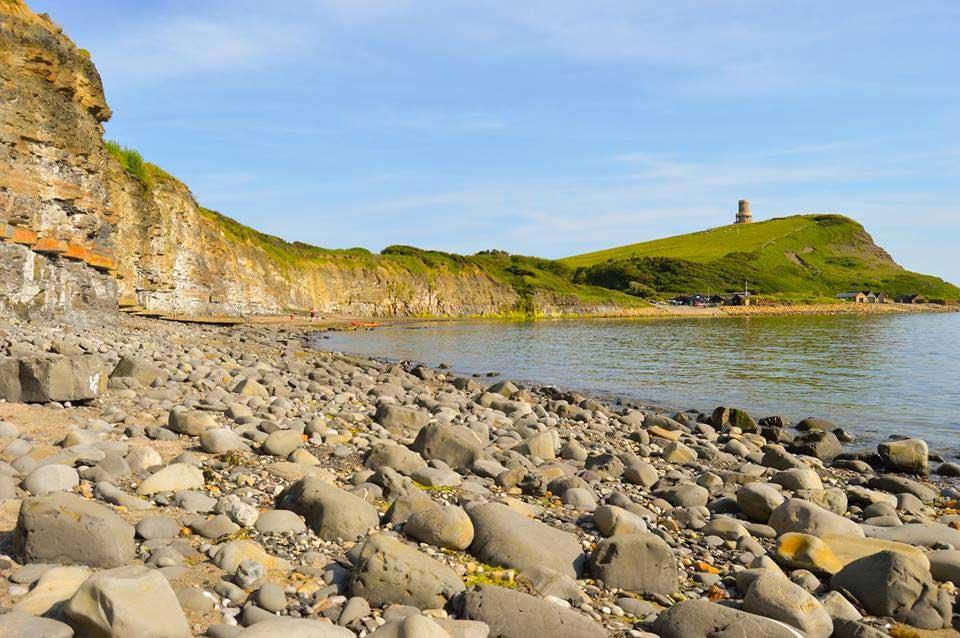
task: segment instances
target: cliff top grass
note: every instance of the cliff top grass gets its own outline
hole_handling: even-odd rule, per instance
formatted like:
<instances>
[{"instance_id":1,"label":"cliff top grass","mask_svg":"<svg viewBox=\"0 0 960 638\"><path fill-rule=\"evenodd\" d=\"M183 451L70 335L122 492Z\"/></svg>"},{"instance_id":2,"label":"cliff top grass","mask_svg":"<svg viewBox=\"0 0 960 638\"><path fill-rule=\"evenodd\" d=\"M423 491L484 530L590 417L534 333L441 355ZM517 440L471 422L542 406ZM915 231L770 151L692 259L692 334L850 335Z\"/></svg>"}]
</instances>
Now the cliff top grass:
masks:
<instances>
[{"instance_id":1,"label":"cliff top grass","mask_svg":"<svg viewBox=\"0 0 960 638\"><path fill-rule=\"evenodd\" d=\"M149 190L153 188L158 178L174 179L158 166L145 161L140 153L134 149L123 146L117 142L109 140L105 142L105 147L108 152L120 165L124 170L138 181L145 189Z\"/></svg>"},{"instance_id":2,"label":"cliff top grass","mask_svg":"<svg viewBox=\"0 0 960 638\"><path fill-rule=\"evenodd\" d=\"M559 262L493 250L471 255L463 255L400 245L387 246L378 255L363 248L335 249L323 248L300 242L289 242L281 238L258 231L216 211L201 207L200 212L207 219L212 222L231 240L261 250L280 267L288 270L313 267L334 266L341 268L398 269L416 276L431 277L442 274L455 274L467 271L483 273L496 282L512 287L522 300L516 311L520 314L532 314L536 310L535 296L545 293L566 298L584 304L611 305L631 307L645 304L640 300L617 291L591 285L575 284L572 279L573 270Z\"/></svg>"}]
</instances>

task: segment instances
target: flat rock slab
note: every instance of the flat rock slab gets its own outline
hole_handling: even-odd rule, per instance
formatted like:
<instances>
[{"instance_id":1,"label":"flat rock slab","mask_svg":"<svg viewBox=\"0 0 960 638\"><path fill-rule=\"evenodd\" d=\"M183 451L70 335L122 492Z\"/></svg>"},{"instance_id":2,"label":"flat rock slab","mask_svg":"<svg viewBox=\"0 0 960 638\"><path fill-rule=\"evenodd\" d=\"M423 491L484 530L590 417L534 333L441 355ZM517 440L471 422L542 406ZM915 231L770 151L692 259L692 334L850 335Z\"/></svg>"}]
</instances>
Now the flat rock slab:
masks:
<instances>
[{"instance_id":1,"label":"flat rock slab","mask_svg":"<svg viewBox=\"0 0 960 638\"><path fill-rule=\"evenodd\" d=\"M468 513L474 527L474 539L469 551L483 562L521 570L533 567L546 567L576 579L583 570L585 559L580 543L574 535L527 517L502 504L489 503L469 508Z\"/></svg>"}]
</instances>

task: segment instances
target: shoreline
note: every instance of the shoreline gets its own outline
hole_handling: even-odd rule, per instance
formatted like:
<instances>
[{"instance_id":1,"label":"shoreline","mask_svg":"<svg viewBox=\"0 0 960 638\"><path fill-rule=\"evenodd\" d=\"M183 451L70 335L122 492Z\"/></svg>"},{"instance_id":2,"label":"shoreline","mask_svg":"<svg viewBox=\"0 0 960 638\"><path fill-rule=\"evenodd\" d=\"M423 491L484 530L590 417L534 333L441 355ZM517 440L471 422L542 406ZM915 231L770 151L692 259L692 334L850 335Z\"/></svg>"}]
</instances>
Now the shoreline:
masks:
<instances>
[{"instance_id":1,"label":"shoreline","mask_svg":"<svg viewBox=\"0 0 960 638\"><path fill-rule=\"evenodd\" d=\"M607 312L550 312L531 315L507 314L448 316L417 316L339 315L335 313L322 313L315 322L308 317L296 316L292 319L287 315L238 315L204 316L175 313L150 313L146 318L185 324L275 326L299 327L319 330L332 329L363 329L369 326L356 326L351 324L378 324L374 327L422 322L494 321L554 321L604 319L693 318L716 319L735 317L768 316L890 315L895 314L932 314L960 312L960 305L950 306L931 304L866 304L839 303L835 304L797 304L734 306L703 308L680 306L654 305Z\"/></svg>"},{"instance_id":2,"label":"shoreline","mask_svg":"<svg viewBox=\"0 0 960 638\"><path fill-rule=\"evenodd\" d=\"M469 369L461 367L456 360L443 360L443 373L470 377L479 381L493 383L506 380L541 389L557 389L564 392L579 394L614 406L661 412L696 414L701 413L710 405L710 397L704 397L700 406L680 405L601 388L578 386L572 383L551 383L540 379L514 375L493 369ZM375 361L392 365L421 365L436 369L438 364L415 359L406 359L381 353L360 352L347 349L325 347L323 335L328 332L342 332L335 327L309 333L307 346L321 352ZM845 433L853 436L853 440L846 442L853 449L866 449L887 440L895 434L876 429L866 431L856 428L844 429ZM943 444L931 449L930 453L946 460L955 459L960 460L960 448ZM411 325L415 329L427 329L445 321L419 321L385 324L378 328L400 328ZM771 412L797 422L807 418L835 419L835 415L793 414ZM611 321L618 321L622 318L607 318ZM478 322L486 321L478 318Z\"/></svg>"}]
</instances>

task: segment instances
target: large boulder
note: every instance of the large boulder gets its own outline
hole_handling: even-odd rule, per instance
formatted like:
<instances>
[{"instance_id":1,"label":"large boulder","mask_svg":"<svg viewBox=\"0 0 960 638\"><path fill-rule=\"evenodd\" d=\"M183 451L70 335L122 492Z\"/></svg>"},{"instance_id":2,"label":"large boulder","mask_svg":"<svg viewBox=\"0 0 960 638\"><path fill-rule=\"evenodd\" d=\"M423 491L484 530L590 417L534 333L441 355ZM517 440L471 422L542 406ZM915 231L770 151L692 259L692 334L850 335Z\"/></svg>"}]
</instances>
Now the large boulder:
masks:
<instances>
[{"instance_id":1,"label":"large boulder","mask_svg":"<svg viewBox=\"0 0 960 638\"><path fill-rule=\"evenodd\" d=\"M921 563L925 569L929 569L930 563L926 554L917 547L905 543L875 538L830 534L824 534L821 539L844 566L854 561L878 552L886 550L898 552Z\"/></svg>"},{"instance_id":2,"label":"large boulder","mask_svg":"<svg viewBox=\"0 0 960 638\"><path fill-rule=\"evenodd\" d=\"M467 512L474 526L474 539L469 551L475 556L488 563L522 570L531 567L547 567L576 579L582 570L585 559L579 542L575 536L546 524L529 518L499 503L488 503L469 508Z\"/></svg>"},{"instance_id":3,"label":"large boulder","mask_svg":"<svg viewBox=\"0 0 960 638\"><path fill-rule=\"evenodd\" d=\"M204 484L203 472L195 466L185 463L174 463L159 470L140 483L136 490L139 495L149 495L161 492L169 492L202 488Z\"/></svg>"},{"instance_id":4,"label":"large boulder","mask_svg":"<svg viewBox=\"0 0 960 638\"><path fill-rule=\"evenodd\" d=\"M410 448L428 460L437 459L446 463L458 471L468 471L475 461L481 457L484 445L476 433L466 427L434 423L426 426L421 429Z\"/></svg>"},{"instance_id":5,"label":"large boulder","mask_svg":"<svg viewBox=\"0 0 960 638\"><path fill-rule=\"evenodd\" d=\"M53 615L59 611L60 605L70 599L91 574L91 570L85 567L77 566L57 566L45 571L29 592L14 604L13 610L38 616L45 615Z\"/></svg>"},{"instance_id":6,"label":"large boulder","mask_svg":"<svg viewBox=\"0 0 960 638\"><path fill-rule=\"evenodd\" d=\"M821 603L806 590L791 581L783 574L770 570L755 578L749 587L743 602L743 611L783 622L801 630L807 638L829 638L833 632L833 622Z\"/></svg>"},{"instance_id":7,"label":"large boulder","mask_svg":"<svg viewBox=\"0 0 960 638\"><path fill-rule=\"evenodd\" d=\"M923 501L928 502L934 500L937 495L937 491L931 487L923 483L902 476L884 475L872 477L869 481L867 485L871 488L888 492L892 494L900 494L904 493L911 494Z\"/></svg>"},{"instance_id":8,"label":"large boulder","mask_svg":"<svg viewBox=\"0 0 960 638\"><path fill-rule=\"evenodd\" d=\"M851 562L830 579L830 589L847 592L871 615L888 616L912 626L924 629L938 629L949 626L952 615L952 597L944 588L938 587L922 563L902 553L885 550Z\"/></svg>"},{"instance_id":9,"label":"large boulder","mask_svg":"<svg viewBox=\"0 0 960 638\"><path fill-rule=\"evenodd\" d=\"M878 452L886 467L891 470L926 475L929 471L929 459L927 442L916 438L879 443Z\"/></svg>"},{"instance_id":10,"label":"large boulder","mask_svg":"<svg viewBox=\"0 0 960 638\"><path fill-rule=\"evenodd\" d=\"M829 463L842 452L842 445L833 432L816 430L810 430L794 439L788 449L795 454L799 454L814 457Z\"/></svg>"},{"instance_id":11,"label":"large boulder","mask_svg":"<svg viewBox=\"0 0 960 638\"><path fill-rule=\"evenodd\" d=\"M710 420L710 425L716 428L735 427L746 433L755 433L759 431L757 422L744 410L735 408L719 407L713 411Z\"/></svg>"},{"instance_id":12,"label":"large boulder","mask_svg":"<svg viewBox=\"0 0 960 638\"><path fill-rule=\"evenodd\" d=\"M134 379L144 386L150 386L156 381L165 377L166 375L162 369L150 362L144 359L127 355L122 357L110 375L110 378L125 378Z\"/></svg>"},{"instance_id":13,"label":"large boulder","mask_svg":"<svg viewBox=\"0 0 960 638\"><path fill-rule=\"evenodd\" d=\"M0 399L12 403L21 402L22 392L19 376L19 360L12 357L0 357Z\"/></svg>"},{"instance_id":14,"label":"large boulder","mask_svg":"<svg viewBox=\"0 0 960 638\"><path fill-rule=\"evenodd\" d=\"M15 532L15 544L17 552L30 562L48 562L68 564L80 564L103 568L116 567L132 560L135 555L134 528L106 507L67 492L56 492L49 495L27 498L22 502Z\"/></svg>"},{"instance_id":15,"label":"large boulder","mask_svg":"<svg viewBox=\"0 0 960 638\"><path fill-rule=\"evenodd\" d=\"M83 583L64 608L62 617L74 628L78 635L87 638L139 638L145 636L153 638L188 638L192 635L183 611L174 592L165 577L158 571L137 565L117 568L96 573Z\"/></svg>"},{"instance_id":16,"label":"large boulder","mask_svg":"<svg viewBox=\"0 0 960 638\"><path fill-rule=\"evenodd\" d=\"M649 533L635 533L607 538L599 543L591 557L591 569L595 577L603 581L608 588L618 588L633 592L649 594L669 594L678 591L678 568L671 548L659 537Z\"/></svg>"},{"instance_id":17,"label":"large boulder","mask_svg":"<svg viewBox=\"0 0 960 638\"><path fill-rule=\"evenodd\" d=\"M378 406L373 420L390 431L419 430L428 423L430 416L427 412L412 408L389 403L383 403Z\"/></svg>"},{"instance_id":18,"label":"large boulder","mask_svg":"<svg viewBox=\"0 0 960 638\"><path fill-rule=\"evenodd\" d=\"M556 458L556 453L559 447L559 440L555 431L544 431L527 438L519 444L513 449L519 453L529 457L534 457L544 460L552 460Z\"/></svg>"},{"instance_id":19,"label":"large boulder","mask_svg":"<svg viewBox=\"0 0 960 638\"><path fill-rule=\"evenodd\" d=\"M27 403L66 402L87 401L98 397L106 388L108 379L103 360L98 355L46 355L37 357L27 357L19 359L19 371L20 401Z\"/></svg>"},{"instance_id":20,"label":"large boulder","mask_svg":"<svg viewBox=\"0 0 960 638\"><path fill-rule=\"evenodd\" d=\"M776 551L776 559L781 563L793 568L833 574L839 571L844 564L824 541L812 535L793 532L789 532L779 536Z\"/></svg>"},{"instance_id":21,"label":"large boulder","mask_svg":"<svg viewBox=\"0 0 960 638\"><path fill-rule=\"evenodd\" d=\"M755 481L743 485L738 489L736 497L738 508L753 521L766 524L773 511L784 502L785 498L778 487L772 484Z\"/></svg>"},{"instance_id":22,"label":"large boulder","mask_svg":"<svg viewBox=\"0 0 960 638\"><path fill-rule=\"evenodd\" d=\"M658 617L653 630L661 638L709 638L718 637L757 638L797 638L797 632L788 626L777 621L704 600L689 600L674 605Z\"/></svg>"},{"instance_id":23,"label":"large boulder","mask_svg":"<svg viewBox=\"0 0 960 638\"><path fill-rule=\"evenodd\" d=\"M79 474L74 468L64 465L54 464L40 466L34 470L24 479L22 487L32 495L40 496L59 491L70 491L79 485Z\"/></svg>"},{"instance_id":24,"label":"large boulder","mask_svg":"<svg viewBox=\"0 0 960 638\"><path fill-rule=\"evenodd\" d=\"M926 554L930 563L930 568L932 576L939 582L950 582L956 585L960 586L960 550L936 550Z\"/></svg>"},{"instance_id":25,"label":"large boulder","mask_svg":"<svg viewBox=\"0 0 960 638\"><path fill-rule=\"evenodd\" d=\"M634 513L619 507L605 504L597 507L593 514L593 523L605 537L646 532L648 528L644 519Z\"/></svg>"},{"instance_id":26,"label":"large boulder","mask_svg":"<svg viewBox=\"0 0 960 638\"><path fill-rule=\"evenodd\" d=\"M471 520L463 509L454 505L439 505L430 500L430 505L415 510L407 520L403 529L404 533L417 540L440 547L455 550L463 550L469 547L474 537L474 528Z\"/></svg>"},{"instance_id":27,"label":"large boulder","mask_svg":"<svg viewBox=\"0 0 960 638\"><path fill-rule=\"evenodd\" d=\"M207 429L214 428L218 426L216 419L212 413L198 410L191 410L179 407L169 411L167 428L178 433L191 436L199 436Z\"/></svg>"},{"instance_id":28,"label":"large boulder","mask_svg":"<svg viewBox=\"0 0 960 638\"><path fill-rule=\"evenodd\" d=\"M864 532L860 525L854 522L807 501L795 498L791 498L776 508L772 513L768 523L779 534L790 532L798 532L819 537L825 534L853 535L863 537Z\"/></svg>"},{"instance_id":29,"label":"large boulder","mask_svg":"<svg viewBox=\"0 0 960 638\"><path fill-rule=\"evenodd\" d=\"M452 569L412 547L387 534L376 534L368 539L361 550L351 577L350 588L352 595L362 597L372 605L380 607L392 604L410 605L423 609L443 608L449 599L463 590L464 586Z\"/></svg>"},{"instance_id":30,"label":"large boulder","mask_svg":"<svg viewBox=\"0 0 960 638\"><path fill-rule=\"evenodd\" d=\"M420 455L401 445L381 443L374 445L365 460L365 466L371 470L376 471L386 467L392 468L403 475L408 476L427 466L426 462Z\"/></svg>"},{"instance_id":31,"label":"large boulder","mask_svg":"<svg viewBox=\"0 0 960 638\"><path fill-rule=\"evenodd\" d=\"M291 485L277 497L277 508L291 510L303 516L308 526L324 540L333 540L340 539L354 541L367 534L368 530L379 526L379 515L375 507L357 496L319 478L308 476Z\"/></svg>"},{"instance_id":32,"label":"large boulder","mask_svg":"<svg viewBox=\"0 0 960 638\"><path fill-rule=\"evenodd\" d=\"M608 635L602 627L580 613L519 591L488 585L479 585L464 593L462 600L462 613L465 618L484 622L490 627L490 638L528 638L543 636L555 638L602 638Z\"/></svg>"}]
</instances>

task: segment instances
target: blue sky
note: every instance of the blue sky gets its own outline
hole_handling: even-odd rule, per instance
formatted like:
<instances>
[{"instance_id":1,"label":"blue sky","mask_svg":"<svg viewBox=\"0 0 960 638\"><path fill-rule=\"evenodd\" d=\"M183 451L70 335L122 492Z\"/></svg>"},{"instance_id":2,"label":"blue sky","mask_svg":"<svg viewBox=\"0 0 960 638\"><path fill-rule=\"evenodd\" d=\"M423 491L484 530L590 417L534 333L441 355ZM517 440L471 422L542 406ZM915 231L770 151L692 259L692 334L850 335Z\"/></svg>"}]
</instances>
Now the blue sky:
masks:
<instances>
[{"instance_id":1,"label":"blue sky","mask_svg":"<svg viewBox=\"0 0 960 638\"><path fill-rule=\"evenodd\" d=\"M556 257L732 222L738 198L750 198L757 219L799 212L842 212L858 219L905 266L960 282L960 2L936 1L617 0L298 0L270 3L259 0L27 0L34 10L48 12L80 46L91 51L115 114L106 132L186 182L200 202L272 234L329 247L363 246L376 251L395 242L466 253L488 248Z\"/></svg>"}]
</instances>

